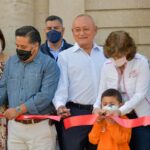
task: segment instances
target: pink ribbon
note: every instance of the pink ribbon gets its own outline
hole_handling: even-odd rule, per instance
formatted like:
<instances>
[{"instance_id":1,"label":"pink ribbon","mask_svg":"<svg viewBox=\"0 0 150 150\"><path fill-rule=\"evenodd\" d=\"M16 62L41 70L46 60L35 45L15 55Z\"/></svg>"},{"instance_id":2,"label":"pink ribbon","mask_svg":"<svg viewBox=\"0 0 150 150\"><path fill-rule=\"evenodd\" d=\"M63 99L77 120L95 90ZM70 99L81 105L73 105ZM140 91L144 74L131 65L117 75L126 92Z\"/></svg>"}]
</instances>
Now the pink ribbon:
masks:
<instances>
[{"instance_id":1,"label":"pink ribbon","mask_svg":"<svg viewBox=\"0 0 150 150\"><path fill-rule=\"evenodd\" d=\"M66 129L77 126L89 125L93 125L93 124L96 120L98 116L99 115L93 114L89 115L87 115L75 116L64 119L64 125ZM114 116L110 117L122 126L126 127L127 128L132 128L141 126L145 126L150 125L150 116L146 116L134 119L124 119ZM61 117L60 116L48 115L22 115L16 118L19 120L32 119L50 119L58 121L60 121ZM0 114L0 118L5 118L3 114Z\"/></svg>"},{"instance_id":2,"label":"pink ribbon","mask_svg":"<svg viewBox=\"0 0 150 150\"><path fill-rule=\"evenodd\" d=\"M96 120L98 116L99 115L83 115L79 116L75 116L64 119L64 127L67 129L71 127L79 126L88 125L92 125Z\"/></svg>"},{"instance_id":3,"label":"pink ribbon","mask_svg":"<svg viewBox=\"0 0 150 150\"><path fill-rule=\"evenodd\" d=\"M126 127L127 128L132 128L141 126L145 126L150 125L150 116L146 116L142 117L134 119L124 119L117 117L110 117L113 119L119 124L122 126Z\"/></svg>"},{"instance_id":4,"label":"pink ribbon","mask_svg":"<svg viewBox=\"0 0 150 150\"><path fill-rule=\"evenodd\" d=\"M93 125L96 120L98 116L98 115L93 114L91 115L87 115L75 116L64 119L64 125L66 129L77 126L89 125ZM114 116L110 117L114 120L119 124L124 127L128 128L132 128L141 126L145 126L150 125L150 116L146 116L134 119L124 119Z\"/></svg>"},{"instance_id":5,"label":"pink ribbon","mask_svg":"<svg viewBox=\"0 0 150 150\"><path fill-rule=\"evenodd\" d=\"M61 117L60 116L48 115L22 115L16 118L16 119L20 120L31 119L50 119L58 121L60 121ZM5 118L3 114L0 114L0 118Z\"/></svg>"}]
</instances>

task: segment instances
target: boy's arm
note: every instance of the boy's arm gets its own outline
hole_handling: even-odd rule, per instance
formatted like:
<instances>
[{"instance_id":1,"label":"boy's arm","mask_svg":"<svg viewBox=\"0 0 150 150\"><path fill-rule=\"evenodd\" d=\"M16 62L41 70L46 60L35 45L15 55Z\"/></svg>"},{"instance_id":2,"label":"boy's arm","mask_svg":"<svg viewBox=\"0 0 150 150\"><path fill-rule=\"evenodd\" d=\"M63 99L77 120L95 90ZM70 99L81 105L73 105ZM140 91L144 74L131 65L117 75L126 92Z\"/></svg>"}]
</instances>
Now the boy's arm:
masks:
<instances>
[{"instance_id":1,"label":"boy's arm","mask_svg":"<svg viewBox=\"0 0 150 150\"><path fill-rule=\"evenodd\" d=\"M101 133L101 124L97 122L95 122L92 129L89 134L88 137L89 135L89 142L93 144L98 144L100 139Z\"/></svg>"}]
</instances>

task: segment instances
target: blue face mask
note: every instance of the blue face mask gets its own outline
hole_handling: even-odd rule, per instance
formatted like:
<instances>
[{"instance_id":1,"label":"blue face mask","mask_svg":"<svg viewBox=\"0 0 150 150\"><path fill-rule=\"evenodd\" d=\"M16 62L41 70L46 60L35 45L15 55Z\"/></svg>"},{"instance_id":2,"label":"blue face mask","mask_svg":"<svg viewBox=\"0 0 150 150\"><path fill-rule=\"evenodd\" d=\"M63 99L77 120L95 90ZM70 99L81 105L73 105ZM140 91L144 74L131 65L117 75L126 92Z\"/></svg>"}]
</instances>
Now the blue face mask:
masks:
<instances>
[{"instance_id":1,"label":"blue face mask","mask_svg":"<svg viewBox=\"0 0 150 150\"><path fill-rule=\"evenodd\" d=\"M52 43L57 43L61 38L61 32L54 30L52 30L48 32L47 35L48 40Z\"/></svg>"}]
</instances>

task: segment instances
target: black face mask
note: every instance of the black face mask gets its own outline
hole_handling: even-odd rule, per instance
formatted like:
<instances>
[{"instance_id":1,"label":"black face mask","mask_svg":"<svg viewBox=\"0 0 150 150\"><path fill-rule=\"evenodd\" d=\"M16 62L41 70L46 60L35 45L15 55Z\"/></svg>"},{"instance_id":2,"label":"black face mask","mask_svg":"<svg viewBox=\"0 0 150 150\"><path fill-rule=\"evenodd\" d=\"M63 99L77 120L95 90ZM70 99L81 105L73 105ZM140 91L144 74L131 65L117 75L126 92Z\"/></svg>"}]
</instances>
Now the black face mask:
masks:
<instances>
[{"instance_id":1,"label":"black face mask","mask_svg":"<svg viewBox=\"0 0 150 150\"><path fill-rule=\"evenodd\" d=\"M18 56L20 60L25 61L31 57L32 56L31 51L28 51L20 49L16 49L17 56Z\"/></svg>"}]
</instances>

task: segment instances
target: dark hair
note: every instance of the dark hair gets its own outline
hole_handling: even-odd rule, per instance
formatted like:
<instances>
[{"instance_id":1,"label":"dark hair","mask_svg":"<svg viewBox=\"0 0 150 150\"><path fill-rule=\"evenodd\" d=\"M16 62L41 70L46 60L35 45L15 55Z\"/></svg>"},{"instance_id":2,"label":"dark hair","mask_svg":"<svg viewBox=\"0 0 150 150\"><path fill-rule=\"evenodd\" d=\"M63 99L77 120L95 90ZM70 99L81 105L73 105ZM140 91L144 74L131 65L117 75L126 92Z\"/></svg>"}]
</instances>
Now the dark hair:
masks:
<instances>
[{"instance_id":1,"label":"dark hair","mask_svg":"<svg viewBox=\"0 0 150 150\"><path fill-rule=\"evenodd\" d=\"M35 43L38 42L40 46L41 42L41 39L40 34L38 30L32 26L24 26L19 28L18 28L15 33L15 36L18 36L29 37L31 43Z\"/></svg>"},{"instance_id":2,"label":"dark hair","mask_svg":"<svg viewBox=\"0 0 150 150\"><path fill-rule=\"evenodd\" d=\"M0 39L2 43L2 51L4 51L6 45L4 36L2 30L0 28Z\"/></svg>"},{"instance_id":3,"label":"dark hair","mask_svg":"<svg viewBox=\"0 0 150 150\"><path fill-rule=\"evenodd\" d=\"M101 97L101 102L103 98L103 97L110 96L116 97L119 102L122 103L122 97L119 91L115 89L106 89L108 90L104 91Z\"/></svg>"},{"instance_id":4,"label":"dark hair","mask_svg":"<svg viewBox=\"0 0 150 150\"><path fill-rule=\"evenodd\" d=\"M111 32L106 40L105 44L104 45L104 53L107 58L109 58L113 56L115 54L124 54L126 55L126 59L130 61L131 60L133 59L136 53L136 46L134 40L132 38L127 32L123 31L113 31L115 32Z\"/></svg>"},{"instance_id":5,"label":"dark hair","mask_svg":"<svg viewBox=\"0 0 150 150\"><path fill-rule=\"evenodd\" d=\"M58 20L63 26L63 22L62 18L58 17L60 16L50 15L52 16L48 16L45 20L45 22Z\"/></svg>"}]
</instances>

